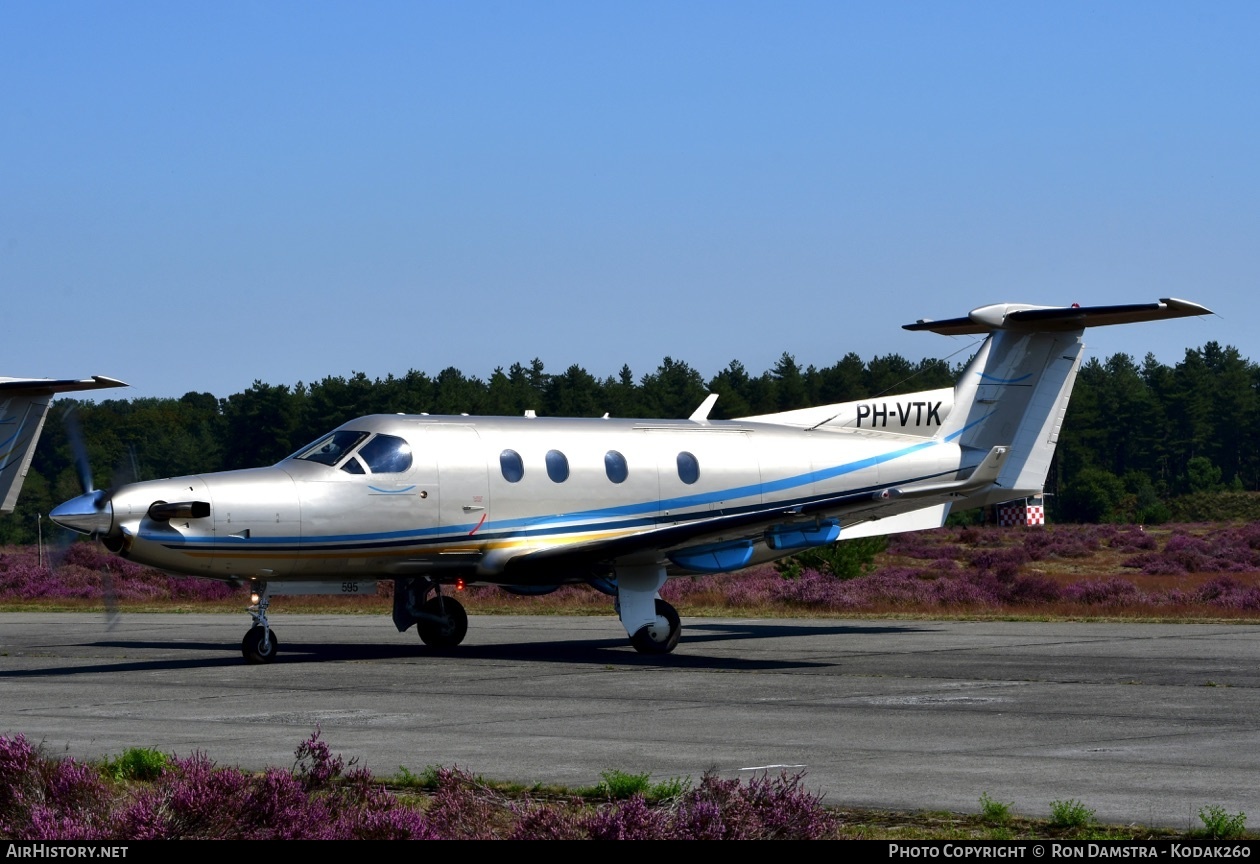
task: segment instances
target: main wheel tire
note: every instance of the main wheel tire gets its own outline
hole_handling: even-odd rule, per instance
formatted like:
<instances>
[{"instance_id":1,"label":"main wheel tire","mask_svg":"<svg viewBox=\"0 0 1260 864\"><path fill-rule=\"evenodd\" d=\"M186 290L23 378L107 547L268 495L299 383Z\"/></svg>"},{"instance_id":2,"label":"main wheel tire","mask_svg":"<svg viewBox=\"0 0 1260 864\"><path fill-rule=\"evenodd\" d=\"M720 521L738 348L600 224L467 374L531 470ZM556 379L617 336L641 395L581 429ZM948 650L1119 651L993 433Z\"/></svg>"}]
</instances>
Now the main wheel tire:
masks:
<instances>
[{"instance_id":1,"label":"main wheel tire","mask_svg":"<svg viewBox=\"0 0 1260 864\"><path fill-rule=\"evenodd\" d=\"M663 641L654 638L655 625L644 625L631 638L631 644L639 653L659 655L671 653L677 645L681 630L681 620L675 608L664 600L655 599L655 610L658 616L665 618L670 628Z\"/></svg>"},{"instance_id":2,"label":"main wheel tire","mask_svg":"<svg viewBox=\"0 0 1260 864\"><path fill-rule=\"evenodd\" d=\"M242 641L242 653L245 660L251 664L265 664L273 662L276 658L279 645L274 630L270 631L269 639L264 643L267 632L261 625L253 627L249 630Z\"/></svg>"},{"instance_id":3,"label":"main wheel tire","mask_svg":"<svg viewBox=\"0 0 1260 864\"><path fill-rule=\"evenodd\" d=\"M460 644L466 636L468 625L467 613L459 602L449 597L434 597L422 604L422 613L435 617L417 620L417 628L420 639L428 646L441 649L452 648Z\"/></svg>"}]
</instances>

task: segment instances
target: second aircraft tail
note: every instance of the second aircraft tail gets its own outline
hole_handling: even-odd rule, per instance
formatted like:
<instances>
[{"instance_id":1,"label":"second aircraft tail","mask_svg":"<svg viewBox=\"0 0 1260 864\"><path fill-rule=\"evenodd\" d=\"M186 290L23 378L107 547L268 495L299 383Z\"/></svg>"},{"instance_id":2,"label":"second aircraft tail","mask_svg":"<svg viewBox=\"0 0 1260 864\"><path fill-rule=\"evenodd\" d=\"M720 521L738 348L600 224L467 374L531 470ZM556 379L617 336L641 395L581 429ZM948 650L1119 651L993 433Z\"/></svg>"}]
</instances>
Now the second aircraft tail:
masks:
<instances>
[{"instance_id":1,"label":"second aircraft tail","mask_svg":"<svg viewBox=\"0 0 1260 864\"><path fill-rule=\"evenodd\" d=\"M29 468L52 398L56 393L128 386L123 382L101 376L86 379L73 380L0 378L0 514L12 512Z\"/></svg>"}]
</instances>

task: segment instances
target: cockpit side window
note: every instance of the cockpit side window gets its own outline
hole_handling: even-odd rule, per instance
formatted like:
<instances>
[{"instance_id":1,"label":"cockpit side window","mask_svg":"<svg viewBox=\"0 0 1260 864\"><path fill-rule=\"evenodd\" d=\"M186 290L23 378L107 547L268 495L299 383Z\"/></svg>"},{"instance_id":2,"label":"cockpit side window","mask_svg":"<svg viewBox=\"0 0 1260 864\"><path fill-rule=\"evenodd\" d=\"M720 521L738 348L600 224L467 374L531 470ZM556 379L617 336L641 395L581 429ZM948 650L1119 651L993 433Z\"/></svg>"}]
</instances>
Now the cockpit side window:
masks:
<instances>
[{"instance_id":1,"label":"cockpit side window","mask_svg":"<svg viewBox=\"0 0 1260 864\"><path fill-rule=\"evenodd\" d=\"M348 430L339 430L328 434L307 447L297 452L292 458L315 462L327 465L334 465L350 450L368 436L367 432Z\"/></svg>"},{"instance_id":2,"label":"cockpit side window","mask_svg":"<svg viewBox=\"0 0 1260 864\"><path fill-rule=\"evenodd\" d=\"M399 437L379 433L359 450L358 457L362 459L373 474L392 473L403 473L412 467L412 450L407 441Z\"/></svg>"},{"instance_id":3,"label":"cockpit side window","mask_svg":"<svg viewBox=\"0 0 1260 864\"><path fill-rule=\"evenodd\" d=\"M354 457L350 457L341 467L342 471L352 474L364 474L366 473L362 465L358 459Z\"/></svg>"}]
</instances>

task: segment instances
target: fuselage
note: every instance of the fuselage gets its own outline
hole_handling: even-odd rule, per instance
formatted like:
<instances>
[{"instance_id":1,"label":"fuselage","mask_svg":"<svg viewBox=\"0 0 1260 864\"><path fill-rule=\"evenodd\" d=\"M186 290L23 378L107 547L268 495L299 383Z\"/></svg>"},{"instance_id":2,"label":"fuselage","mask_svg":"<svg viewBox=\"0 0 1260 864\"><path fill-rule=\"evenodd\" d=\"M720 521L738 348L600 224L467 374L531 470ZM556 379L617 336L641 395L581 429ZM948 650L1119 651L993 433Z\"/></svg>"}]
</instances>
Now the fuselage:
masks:
<instances>
[{"instance_id":1,"label":"fuselage","mask_svg":"<svg viewBox=\"0 0 1260 864\"><path fill-rule=\"evenodd\" d=\"M1082 356L1084 327L1208 314L1200 305L1165 297L1157 303L1085 307L1048 307L1008 303L979 307L963 318L918 322L906 328L955 335L988 334L951 388L818 406L725 422L706 419L717 395L711 393L686 421L373 415L350 421L271 467L138 483L109 492L93 490L83 463L84 493L49 513L57 524L98 538L112 551L169 571L250 583L252 625L241 644L247 662L271 663L279 645L266 615L271 595L287 593L352 593L371 580L394 579L391 619L401 632L415 625L423 644L442 651L460 644L469 629L466 609L442 588L452 583L488 583L531 594L582 581L616 596L615 609L635 651L666 655L678 645L682 617L659 591L673 574L726 572L840 539L938 527L952 508L978 507L1042 492Z\"/></svg>"},{"instance_id":2,"label":"fuselage","mask_svg":"<svg viewBox=\"0 0 1260 864\"><path fill-rule=\"evenodd\" d=\"M720 517L767 512L764 525L791 525L793 509L842 492L877 492L890 486L954 478L964 466L960 448L916 430L917 435L847 427L811 430L758 422L456 417L375 415L352 420L330 433L327 448L298 453L270 467L150 481L122 487L112 494L112 526L126 557L171 571L217 578L298 579L383 578L416 575L457 575L469 582L502 582L508 560L535 551L646 532L670 525L714 523L714 531L688 538L688 546L759 537L760 524L724 528ZM209 515L150 519L154 502L208 502ZM787 554L759 541L740 565ZM637 560L664 560L670 549L636 549ZM554 572L552 582L581 581L587 572ZM724 570L721 559L701 570Z\"/></svg>"}]
</instances>

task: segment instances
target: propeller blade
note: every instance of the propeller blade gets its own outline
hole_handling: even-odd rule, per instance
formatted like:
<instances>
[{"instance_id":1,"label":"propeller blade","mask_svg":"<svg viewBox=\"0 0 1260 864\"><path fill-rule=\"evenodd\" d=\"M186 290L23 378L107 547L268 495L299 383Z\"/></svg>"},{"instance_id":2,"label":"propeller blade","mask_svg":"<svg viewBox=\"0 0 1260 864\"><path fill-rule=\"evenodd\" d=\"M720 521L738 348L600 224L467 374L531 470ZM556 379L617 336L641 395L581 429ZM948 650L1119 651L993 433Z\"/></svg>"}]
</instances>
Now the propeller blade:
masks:
<instances>
[{"instance_id":1,"label":"propeller blade","mask_svg":"<svg viewBox=\"0 0 1260 864\"><path fill-rule=\"evenodd\" d=\"M68 438L73 452L76 470L82 490L86 493L95 492L92 480L91 469L81 425L78 418L76 408L72 406L65 411L63 416Z\"/></svg>"},{"instance_id":2,"label":"propeller blade","mask_svg":"<svg viewBox=\"0 0 1260 864\"><path fill-rule=\"evenodd\" d=\"M112 519L112 509L108 491L95 491L85 439L75 406L70 406L62 415L73 454L76 472L84 494L57 507L50 515L55 523L70 530L63 531L57 550L50 557L50 571L55 572L62 564L74 538L73 530L95 537L108 530ZM110 566L106 565L100 575L100 586L105 612L106 631L113 631L119 616L117 597L113 575Z\"/></svg>"},{"instance_id":3,"label":"propeller blade","mask_svg":"<svg viewBox=\"0 0 1260 864\"><path fill-rule=\"evenodd\" d=\"M118 622L119 616L117 597L112 572L107 563L101 575L101 581L102 597L105 609L105 622L107 631L112 631Z\"/></svg>"}]
</instances>

